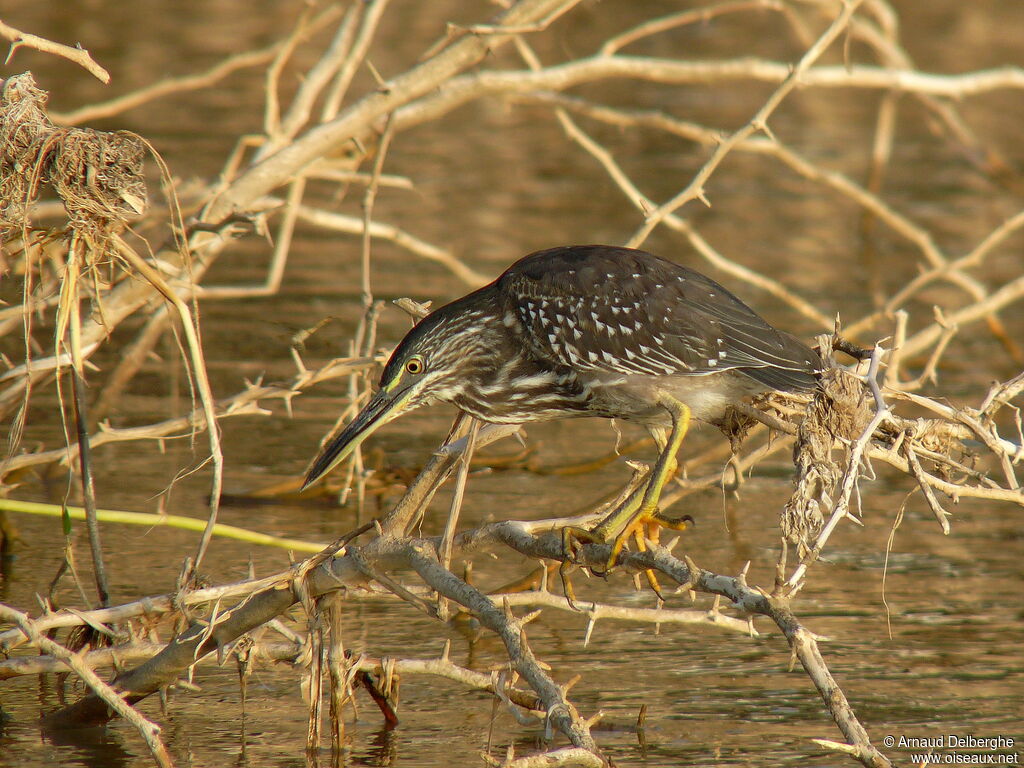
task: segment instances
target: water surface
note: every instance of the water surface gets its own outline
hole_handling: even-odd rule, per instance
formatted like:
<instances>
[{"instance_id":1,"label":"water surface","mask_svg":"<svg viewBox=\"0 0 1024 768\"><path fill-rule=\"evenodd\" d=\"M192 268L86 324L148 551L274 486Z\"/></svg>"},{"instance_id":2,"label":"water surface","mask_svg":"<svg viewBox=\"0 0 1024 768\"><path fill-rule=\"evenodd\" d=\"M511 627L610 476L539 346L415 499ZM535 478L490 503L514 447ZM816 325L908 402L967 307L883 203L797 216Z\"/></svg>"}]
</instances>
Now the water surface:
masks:
<instances>
[{"instance_id":1,"label":"water surface","mask_svg":"<svg viewBox=\"0 0 1024 768\"><path fill-rule=\"evenodd\" d=\"M969 501L956 506L952 536L944 537L919 498L911 500L891 551L883 593L886 541L908 485L884 471L863 489L864 527L843 526L794 607L813 631L829 638L821 650L876 743L888 734L929 737L945 733L1022 736L1022 555L1019 510ZM584 714L606 713L597 741L620 765L834 765L808 739L840 737L805 674L791 670L785 640L762 619L755 639L722 631L603 623L585 648L583 617L550 609L529 627L530 641L560 682L581 674L572 699ZM640 220L590 156L566 142L548 109L486 101L396 137L384 170L414 178L415 191L385 190L376 205L379 217L453 250L474 268L492 275L528 250L573 242L622 242ZM21 7L9 22L40 35L81 42L112 72L115 84L106 91L66 64L23 52L15 62L32 67L55 109L66 109L173 74L195 71L232 52L269 43L293 22L294 6L224 2L175 4L72 2ZM766 159L732 155L708 187L714 207L685 209L704 236L726 255L781 280L829 315L856 318L872 306L859 243L856 210ZM220 397L239 390L244 379L288 380L295 372L287 351L292 334L330 314L339 318L309 344L311 365L343 351L359 314L359 241L303 230L296 240L281 293L269 298L203 303L204 338L215 389ZM161 724L178 765L302 765L306 719L295 670L261 666L251 680L244 715L234 668L202 667L195 677L203 692L175 694L166 713L151 699L142 710ZM439 766L476 763L489 741L496 756L513 742L519 754L538 748L541 731L518 725L483 696L440 680L404 679L399 730L387 732L365 697L349 730L352 765ZM907 99L902 105L885 199L926 228L954 255L969 248L1020 206L1018 198L979 174L952 144L931 131L920 107ZM203 92L160 101L97 126L135 130L153 140L180 178L213 176L237 135L260 130L262 75L248 71ZM707 491L684 502L699 524L680 547L705 568L733 574L751 560L750 583L771 584L778 536L778 512L790 489L784 453L753 474L738 499ZM908 49L924 69L947 73L1020 62L1024 5L946 1L898 3ZM123 722L66 743L38 734L37 716L80 694L49 678L8 681L0 691L7 720L0 735L0 765L142 766L151 764L141 740ZM273 416L224 422L228 491L240 491L299 474L341 406L344 385L328 383L295 400L293 418L273 403ZM430 657L450 638L453 660L484 671L506 662L500 643L457 624L443 628L403 604L363 598L345 608L346 645L375 656ZM862 179L878 97L854 91L794 95L772 123L776 134L822 164ZM567 478L506 471L473 477L462 519L537 518L601 497L629 474L621 461L598 473ZM170 591L196 537L171 531L107 526L104 534L115 601ZM162 454L149 444L110 445L96 452L102 506L149 511L178 470L203 454L180 440ZM581 90L597 100L663 110L724 129L736 128L760 105L768 90L715 87L679 89L614 82ZM792 57L792 45L777 17L726 19L659 38L631 52L654 55ZM685 185L707 155L701 148L648 132L626 133L587 123L652 198L664 199ZM0 585L0 600L33 611L62 557L59 522L25 517L16 520L23 540ZM954 342L938 389L956 402L978 402L990 381L1014 374L1001 345L974 326ZM582 7L539 47L547 62L590 49L609 33L679 6L606 1ZM282 535L327 541L353 524L352 510L299 505L225 507L221 521ZM381 243L374 247L373 283L377 296L446 300L465 290L442 269ZM370 58L386 77L403 71L440 31L438 7L395 1ZM142 424L182 413L187 399L168 396L175 349L167 343L121 399L114 424ZM549 465L600 455L614 448L615 436L604 421L574 421L530 427L530 441ZM382 432L376 442L394 466L416 468L444 435L451 412L438 408L415 414ZM1019 167L1020 94L998 93L967 102L971 126ZM208 576L219 583L286 567L284 553L216 540L205 565ZM267 262L267 244L252 237L226 252L211 274L211 283L260 282ZM877 279L889 292L917 272L920 255L904 241L882 231ZM776 323L806 337L822 331L758 290L729 283ZM51 393L38 392L25 443L59 444L60 427ZM628 579L576 581L583 594L653 607L652 593L632 594ZM201 516L209 480L200 474L177 483L168 511ZM479 557L475 572L482 585L498 585L533 565L504 552L498 561ZM677 236L658 231L647 247L715 275ZM993 286L1020 273L1019 237L979 276ZM16 492L22 498L58 500L66 485L59 473L46 485L30 481ZM916 325L931 321L931 302L960 300L952 290L936 288L911 307ZM381 316L380 340L390 346L409 325L399 312L389 309ZM683 449L693 457L722 439L706 430ZM441 494L424 532L439 532L448 495ZM649 706L644 748L631 729L642 704ZM74 541L84 582L90 578L83 532ZM1024 326L1019 306L1002 316L1013 334ZM66 580L59 593L64 604L83 604ZM444 18L479 17L454 2ZM99 383L117 356L100 354ZM358 216L358 194L339 207Z\"/></svg>"}]
</instances>

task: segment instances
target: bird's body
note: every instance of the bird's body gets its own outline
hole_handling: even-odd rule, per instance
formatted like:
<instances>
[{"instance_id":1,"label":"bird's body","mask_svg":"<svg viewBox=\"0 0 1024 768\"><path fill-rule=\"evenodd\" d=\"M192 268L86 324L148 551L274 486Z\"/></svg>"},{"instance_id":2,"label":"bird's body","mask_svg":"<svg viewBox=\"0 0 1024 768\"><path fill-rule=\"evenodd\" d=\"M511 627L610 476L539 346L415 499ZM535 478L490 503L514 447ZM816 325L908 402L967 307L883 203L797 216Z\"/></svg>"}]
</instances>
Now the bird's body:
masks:
<instances>
[{"instance_id":1,"label":"bird's body","mask_svg":"<svg viewBox=\"0 0 1024 768\"><path fill-rule=\"evenodd\" d=\"M430 402L445 401L486 422L519 423L561 417L596 416L634 421L653 428L669 428L672 416L659 402L664 395L687 406L694 419L716 423L730 404L746 396L769 390L798 391L814 387L820 357L790 334L776 330L724 287L700 273L642 251L608 246L568 246L537 252L519 260L492 283L433 311L409 332L394 351L383 372L377 402L387 399L386 413L371 402L359 417L326 448L307 475L307 486L323 475L372 430L401 413Z\"/></svg>"},{"instance_id":2,"label":"bird's body","mask_svg":"<svg viewBox=\"0 0 1024 768\"><path fill-rule=\"evenodd\" d=\"M659 394L667 394L688 405L695 419L716 422L730 404L744 396L767 390L804 390L814 386L819 357L794 337L774 329L725 288L699 273L641 251L605 246L574 246L538 252L519 260L494 282L431 313L403 340L381 378L385 381L396 374L406 356L437 338L453 349L439 351L459 358L459 376L430 389L429 399L446 401L487 422L514 423L569 416L598 416L636 421L649 426L669 426L669 414L658 404Z\"/></svg>"},{"instance_id":3,"label":"bird's body","mask_svg":"<svg viewBox=\"0 0 1024 768\"><path fill-rule=\"evenodd\" d=\"M490 284L430 313L401 340L382 372L379 391L341 433L329 441L306 475L305 488L327 473L380 426L415 407L443 400L482 420L497 423L519 423L560 417L597 416L638 422L648 427L659 443L660 455L646 482L592 529L563 528L563 582L571 603L571 588L565 575L575 541L612 542L609 568L629 535L643 550L645 526L681 524L661 517L656 508L662 490L677 465L675 456L692 418L716 423L731 405L747 396L766 391L799 391L814 388L821 363L819 356L791 335L775 329L720 284L694 271L639 250L597 245L553 248L523 257ZM647 572L651 587L658 588L653 573Z\"/></svg>"}]
</instances>

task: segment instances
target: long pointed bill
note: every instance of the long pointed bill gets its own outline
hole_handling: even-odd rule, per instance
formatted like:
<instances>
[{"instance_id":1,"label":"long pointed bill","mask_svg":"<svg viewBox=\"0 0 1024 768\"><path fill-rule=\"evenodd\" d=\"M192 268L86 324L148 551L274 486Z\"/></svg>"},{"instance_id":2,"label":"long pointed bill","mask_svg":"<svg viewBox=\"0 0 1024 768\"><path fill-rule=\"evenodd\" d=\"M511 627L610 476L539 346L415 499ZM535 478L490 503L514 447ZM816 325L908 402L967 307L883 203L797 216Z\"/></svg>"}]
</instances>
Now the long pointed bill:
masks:
<instances>
[{"instance_id":1,"label":"long pointed bill","mask_svg":"<svg viewBox=\"0 0 1024 768\"><path fill-rule=\"evenodd\" d=\"M307 474L301 490L306 489L326 474L351 454L353 450L380 427L397 417L404 411L413 394L413 388L408 388L403 391L396 393L381 389L348 425L322 451Z\"/></svg>"}]
</instances>

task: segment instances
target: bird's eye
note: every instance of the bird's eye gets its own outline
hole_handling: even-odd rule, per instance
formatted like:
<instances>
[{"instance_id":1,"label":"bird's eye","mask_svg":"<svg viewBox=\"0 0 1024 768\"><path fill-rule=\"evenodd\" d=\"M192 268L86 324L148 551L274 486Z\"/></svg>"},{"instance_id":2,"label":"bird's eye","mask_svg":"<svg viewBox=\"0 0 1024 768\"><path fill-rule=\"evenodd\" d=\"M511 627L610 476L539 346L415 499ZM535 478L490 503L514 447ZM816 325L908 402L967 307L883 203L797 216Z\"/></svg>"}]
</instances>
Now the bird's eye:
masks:
<instances>
[{"instance_id":1,"label":"bird's eye","mask_svg":"<svg viewBox=\"0 0 1024 768\"><path fill-rule=\"evenodd\" d=\"M406 364L405 368L408 373L416 375L422 373L424 369L424 365L423 360L419 357L412 357Z\"/></svg>"}]
</instances>

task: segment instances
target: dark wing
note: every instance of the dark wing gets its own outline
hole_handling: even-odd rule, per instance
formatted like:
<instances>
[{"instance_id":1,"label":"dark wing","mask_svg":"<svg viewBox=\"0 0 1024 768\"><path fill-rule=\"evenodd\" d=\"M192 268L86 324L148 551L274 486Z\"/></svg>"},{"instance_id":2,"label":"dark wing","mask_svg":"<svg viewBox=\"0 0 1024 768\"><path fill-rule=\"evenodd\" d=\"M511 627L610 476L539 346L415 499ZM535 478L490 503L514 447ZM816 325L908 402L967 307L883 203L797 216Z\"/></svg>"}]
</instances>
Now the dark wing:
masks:
<instances>
[{"instance_id":1,"label":"dark wing","mask_svg":"<svg viewBox=\"0 0 1024 768\"><path fill-rule=\"evenodd\" d=\"M530 332L526 334L534 354L553 363L580 369L624 374L675 375L704 375L737 368L769 388L786 390L812 388L821 360L797 339L774 329L725 288L697 272L640 251L606 246L573 246L534 253L513 265L498 281L499 292L510 310Z\"/></svg>"}]
</instances>

